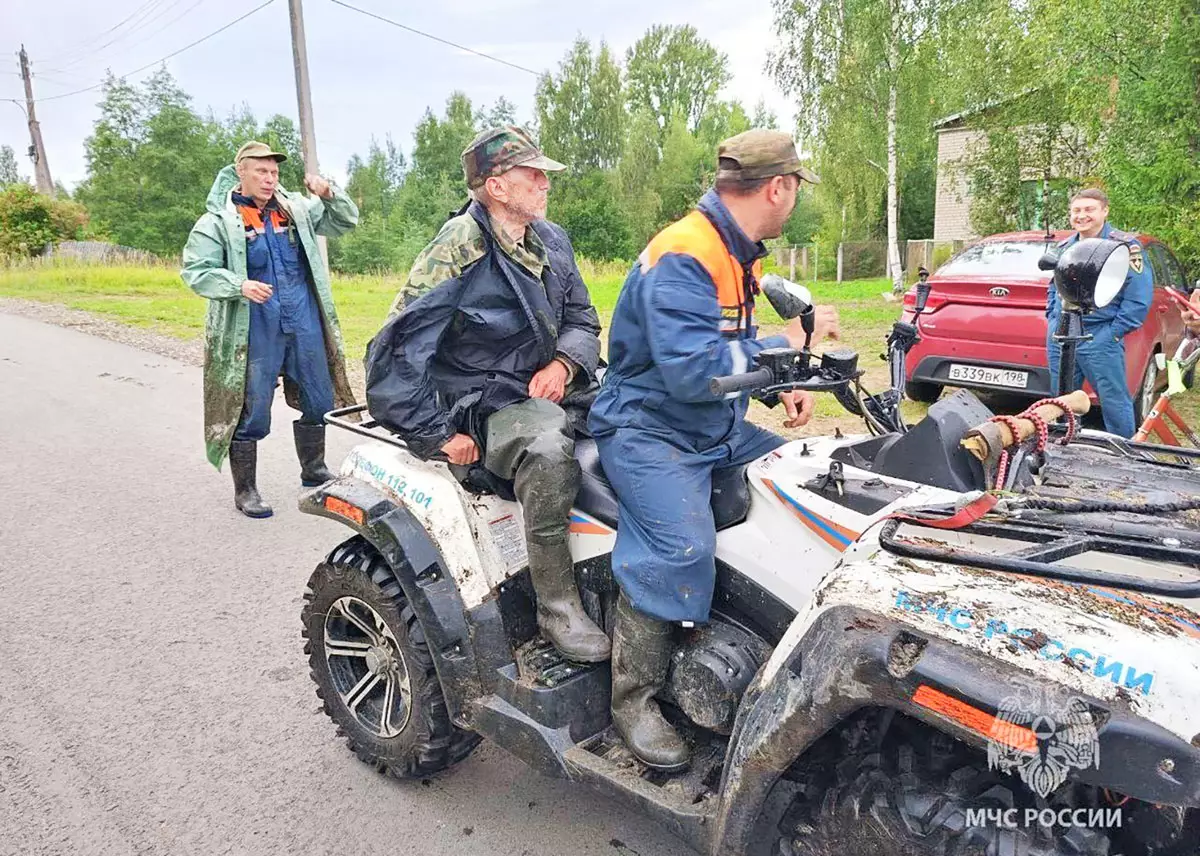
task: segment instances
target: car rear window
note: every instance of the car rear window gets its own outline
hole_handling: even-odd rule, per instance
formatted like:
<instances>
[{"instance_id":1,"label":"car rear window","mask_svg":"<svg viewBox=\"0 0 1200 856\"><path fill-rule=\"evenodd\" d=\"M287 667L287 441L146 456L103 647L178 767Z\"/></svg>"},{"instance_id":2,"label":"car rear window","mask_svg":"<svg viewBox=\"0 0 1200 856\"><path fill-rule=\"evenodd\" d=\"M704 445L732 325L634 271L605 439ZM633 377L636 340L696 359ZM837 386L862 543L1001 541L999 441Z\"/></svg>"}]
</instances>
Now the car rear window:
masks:
<instances>
[{"instance_id":1,"label":"car rear window","mask_svg":"<svg viewBox=\"0 0 1200 856\"><path fill-rule=\"evenodd\" d=\"M1054 245L1040 242L997 241L979 243L967 248L937 270L938 275L1016 276L1049 278L1050 274L1039 270L1037 266L1038 259Z\"/></svg>"}]
</instances>

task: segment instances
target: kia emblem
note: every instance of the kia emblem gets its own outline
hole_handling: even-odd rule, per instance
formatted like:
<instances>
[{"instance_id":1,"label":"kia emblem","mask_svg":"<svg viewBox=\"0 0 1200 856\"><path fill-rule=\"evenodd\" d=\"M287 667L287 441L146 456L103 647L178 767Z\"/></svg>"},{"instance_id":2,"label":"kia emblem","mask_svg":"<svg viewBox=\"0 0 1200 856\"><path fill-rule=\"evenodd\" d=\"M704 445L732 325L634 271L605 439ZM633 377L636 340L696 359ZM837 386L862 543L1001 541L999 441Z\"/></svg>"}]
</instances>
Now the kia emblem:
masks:
<instances>
[{"instance_id":1,"label":"kia emblem","mask_svg":"<svg viewBox=\"0 0 1200 856\"><path fill-rule=\"evenodd\" d=\"M991 289L990 293L993 297L1002 298L1007 297L1010 293L1008 288L998 286Z\"/></svg>"}]
</instances>

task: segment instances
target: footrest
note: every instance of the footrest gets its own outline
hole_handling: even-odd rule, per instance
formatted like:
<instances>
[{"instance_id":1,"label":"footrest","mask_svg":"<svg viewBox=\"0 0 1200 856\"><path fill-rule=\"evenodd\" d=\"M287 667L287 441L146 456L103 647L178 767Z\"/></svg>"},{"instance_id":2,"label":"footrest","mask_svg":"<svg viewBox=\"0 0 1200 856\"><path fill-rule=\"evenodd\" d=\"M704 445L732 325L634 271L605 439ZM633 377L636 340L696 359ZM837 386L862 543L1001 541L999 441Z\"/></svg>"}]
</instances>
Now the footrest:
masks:
<instances>
[{"instance_id":1,"label":"footrest","mask_svg":"<svg viewBox=\"0 0 1200 856\"><path fill-rule=\"evenodd\" d=\"M517 653L517 663L520 680L536 686L551 688L558 686L578 675L595 669L604 664L591 664L575 662L567 659L547 640L543 636L539 635L519 649Z\"/></svg>"},{"instance_id":2,"label":"footrest","mask_svg":"<svg viewBox=\"0 0 1200 856\"><path fill-rule=\"evenodd\" d=\"M537 637L517 651L516 663L507 665L498 670L499 678L494 689L498 695L542 726L553 729L569 728L572 739L576 741L591 737L607 728L610 722L611 677L608 663L582 664L566 660L544 639Z\"/></svg>"}]
</instances>

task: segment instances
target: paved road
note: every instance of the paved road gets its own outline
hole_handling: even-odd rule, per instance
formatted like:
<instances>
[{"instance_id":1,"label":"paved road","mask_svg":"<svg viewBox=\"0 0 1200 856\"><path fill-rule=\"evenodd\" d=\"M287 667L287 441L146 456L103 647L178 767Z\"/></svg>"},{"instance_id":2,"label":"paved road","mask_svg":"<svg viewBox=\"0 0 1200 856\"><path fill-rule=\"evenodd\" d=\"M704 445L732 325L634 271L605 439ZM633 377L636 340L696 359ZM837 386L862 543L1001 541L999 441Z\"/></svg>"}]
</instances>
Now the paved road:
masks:
<instances>
[{"instance_id":1,"label":"paved road","mask_svg":"<svg viewBox=\"0 0 1200 856\"><path fill-rule=\"evenodd\" d=\"M683 856L691 852L652 824L589 791L542 777L486 743L461 766L424 782L397 782L377 775L351 757L318 707L300 648L301 589L312 568L343 534L334 523L300 515L294 506L299 489L287 408L277 402L276 432L260 449L260 487L278 513L268 521L250 521L234 511L228 474L212 471L202 456L199 369L74 331L0 313L0 855L139 854L406 854L470 856ZM345 453L350 443L331 436L331 460Z\"/></svg>"}]
</instances>

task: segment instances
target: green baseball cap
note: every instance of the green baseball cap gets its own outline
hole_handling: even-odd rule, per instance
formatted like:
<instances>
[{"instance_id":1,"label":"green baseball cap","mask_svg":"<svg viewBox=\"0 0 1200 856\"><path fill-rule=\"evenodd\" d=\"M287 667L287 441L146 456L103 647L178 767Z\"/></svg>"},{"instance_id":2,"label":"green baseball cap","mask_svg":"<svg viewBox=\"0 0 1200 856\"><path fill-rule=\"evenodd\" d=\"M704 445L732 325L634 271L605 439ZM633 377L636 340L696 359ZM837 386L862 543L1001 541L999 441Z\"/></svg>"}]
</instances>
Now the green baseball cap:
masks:
<instances>
[{"instance_id":1,"label":"green baseball cap","mask_svg":"<svg viewBox=\"0 0 1200 856\"><path fill-rule=\"evenodd\" d=\"M525 166L549 172L566 170L566 166L545 156L535 144L528 132L519 127L510 125L486 130L477 135L462 153L462 163L468 187L473 189L483 185L487 178L500 175L517 166Z\"/></svg>"},{"instance_id":2,"label":"green baseball cap","mask_svg":"<svg viewBox=\"0 0 1200 856\"><path fill-rule=\"evenodd\" d=\"M249 141L240 147L235 156L234 164L236 164L247 158L272 158L279 162L287 161L287 155L281 152L274 151L265 143L258 141Z\"/></svg>"},{"instance_id":3,"label":"green baseball cap","mask_svg":"<svg viewBox=\"0 0 1200 856\"><path fill-rule=\"evenodd\" d=\"M718 150L719 167L717 178L737 178L750 181L791 174L796 175L802 180L816 185L820 180L816 174L801 164L794 140L784 132L762 129L755 129L736 135L720 143Z\"/></svg>"}]
</instances>

